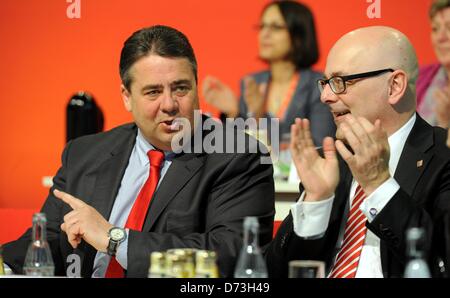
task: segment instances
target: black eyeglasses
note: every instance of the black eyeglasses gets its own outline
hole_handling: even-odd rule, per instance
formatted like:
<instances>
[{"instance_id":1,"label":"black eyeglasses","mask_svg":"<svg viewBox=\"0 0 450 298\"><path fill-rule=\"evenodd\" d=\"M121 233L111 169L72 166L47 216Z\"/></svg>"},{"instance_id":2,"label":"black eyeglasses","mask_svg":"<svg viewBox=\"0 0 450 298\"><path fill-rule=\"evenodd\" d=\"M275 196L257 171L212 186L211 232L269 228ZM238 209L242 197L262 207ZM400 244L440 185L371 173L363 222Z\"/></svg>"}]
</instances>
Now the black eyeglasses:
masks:
<instances>
[{"instance_id":1,"label":"black eyeglasses","mask_svg":"<svg viewBox=\"0 0 450 298\"><path fill-rule=\"evenodd\" d=\"M330 85L332 91L336 94L340 94L346 91L346 82L352 80L364 78L373 77L382 74L386 72L394 72L394 70L390 68L386 69L356 74L344 76L334 76L329 79L320 79L317 81L320 92L322 93L327 83Z\"/></svg>"}]
</instances>

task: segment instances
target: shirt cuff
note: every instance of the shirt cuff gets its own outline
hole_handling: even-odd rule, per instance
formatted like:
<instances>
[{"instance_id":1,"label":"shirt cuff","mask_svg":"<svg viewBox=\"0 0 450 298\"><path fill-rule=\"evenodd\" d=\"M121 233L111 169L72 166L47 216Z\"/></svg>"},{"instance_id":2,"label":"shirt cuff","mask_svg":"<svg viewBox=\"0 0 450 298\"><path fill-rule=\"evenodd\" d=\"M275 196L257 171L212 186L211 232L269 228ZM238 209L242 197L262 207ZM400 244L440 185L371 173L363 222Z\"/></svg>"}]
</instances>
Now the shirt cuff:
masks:
<instances>
[{"instance_id":1,"label":"shirt cuff","mask_svg":"<svg viewBox=\"0 0 450 298\"><path fill-rule=\"evenodd\" d=\"M290 207L293 218L294 231L298 236L303 238L314 239L322 237L328 227L329 220L334 199L334 195L324 200L317 202L304 202L306 192L303 192L298 201Z\"/></svg>"},{"instance_id":2,"label":"shirt cuff","mask_svg":"<svg viewBox=\"0 0 450 298\"><path fill-rule=\"evenodd\" d=\"M367 218L368 222L372 222L379 213L392 198L395 194L400 188L399 184L398 184L394 178L391 177L381 185L362 202L360 206L360 209Z\"/></svg>"},{"instance_id":3,"label":"shirt cuff","mask_svg":"<svg viewBox=\"0 0 450 298\"><path fill-rule=\"evenodd\" d=\"M129 233L129 229L125 229L126 234L126 238L123 242L119 244L117 251L116 256L115 255L117 261L121 266L124 270L127 270L127 257L128 245Z\"/></svg>"}]
</instances>

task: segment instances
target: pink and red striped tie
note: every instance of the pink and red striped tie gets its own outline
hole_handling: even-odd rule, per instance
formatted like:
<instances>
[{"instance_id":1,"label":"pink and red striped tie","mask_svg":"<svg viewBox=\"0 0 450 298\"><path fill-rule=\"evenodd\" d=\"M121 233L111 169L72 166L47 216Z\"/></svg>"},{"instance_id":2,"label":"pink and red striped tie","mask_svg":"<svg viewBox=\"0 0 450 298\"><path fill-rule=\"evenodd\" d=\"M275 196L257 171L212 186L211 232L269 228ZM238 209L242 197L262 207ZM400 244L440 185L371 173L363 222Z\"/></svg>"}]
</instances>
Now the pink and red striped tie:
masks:
<instances>
[{"instance_id":1,"label":"pink and red striped tie","mask_svg":"<svg viewBox=\"0 0 450 298\"><path fill-rule=\"evenodd\" d=\"M365 239L367 229L365 224L367 219L365 215L361 211L359 207L366 197L366 196L359 184L358 184L346 224L345 228L344 237L341 248L337 256L334 266L329 275L329 278L353 278L355 277L362 249Z\"/></svg>"}]
</instances>

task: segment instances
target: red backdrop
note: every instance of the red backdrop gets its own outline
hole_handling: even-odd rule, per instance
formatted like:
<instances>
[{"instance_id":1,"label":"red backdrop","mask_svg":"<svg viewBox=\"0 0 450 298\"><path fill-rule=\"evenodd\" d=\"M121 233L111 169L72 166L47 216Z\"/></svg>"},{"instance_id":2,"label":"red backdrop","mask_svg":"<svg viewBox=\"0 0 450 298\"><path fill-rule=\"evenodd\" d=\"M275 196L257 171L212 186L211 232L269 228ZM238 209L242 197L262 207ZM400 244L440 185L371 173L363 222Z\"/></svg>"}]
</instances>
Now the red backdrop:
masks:
<instances>
[{"instance_id":1,"label":"red backdrop","mask_svg":"<svg viewBox=\"0 0 450 298\"><path fill-rule=\"evenodd\" d=\"M105 113L107 129L131 120L130 116L123 108L119 91L118 63L120 50L124 40L136 29L158 23L173 26L184 32L190 39L198 57L200 83L206 74L212 74L221 78L237 91L239 78L246 73L265 67L257 58L256 33L253 28L266 1L254 0L81 0L81 19L68 19L66 9L71 4L63 0L1 0L0 5L0 70L3 76L0 81L1 99L0 135L2 140L0 151L0 208L39 208L45 198L47 191L42 185L41 177L53 175L57 170L65 140L65 107L71 94L79 90L85 90L92 93ZM367 0L303 0L315 13L320 43L321 58L315 68L323 69L327 52L338 37L354 28L370 25L390 25L406 33L414 44L421 64L433 62L434 58L429 39L429 28L427 13L430 0L381 0L381 19L369 19L366 14ZM203 102L202 109L212 111Z\"/></svg>"}]
</instances>

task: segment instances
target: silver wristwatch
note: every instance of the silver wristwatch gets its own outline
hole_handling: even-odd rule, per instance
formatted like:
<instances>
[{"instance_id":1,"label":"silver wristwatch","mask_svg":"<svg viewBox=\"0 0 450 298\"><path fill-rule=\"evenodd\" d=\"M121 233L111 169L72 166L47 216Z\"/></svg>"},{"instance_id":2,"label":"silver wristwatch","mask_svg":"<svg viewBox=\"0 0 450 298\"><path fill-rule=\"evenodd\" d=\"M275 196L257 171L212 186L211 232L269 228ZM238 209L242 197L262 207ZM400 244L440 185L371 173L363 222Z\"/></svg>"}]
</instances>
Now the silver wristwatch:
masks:
<instances>
[{"instance_id":1,"label":"silver wristwatch","mask_svg":"<svg viewBox=\"0 0 450 298\"><path fill-rule=\"evenodd\" d=\"M115 256L117 251L118 245L126 239L126 233L125 229L118 227L113 227L108 231L109 243L107 249L107 254L111 256Z\"/></svg>"}]
</instances>

